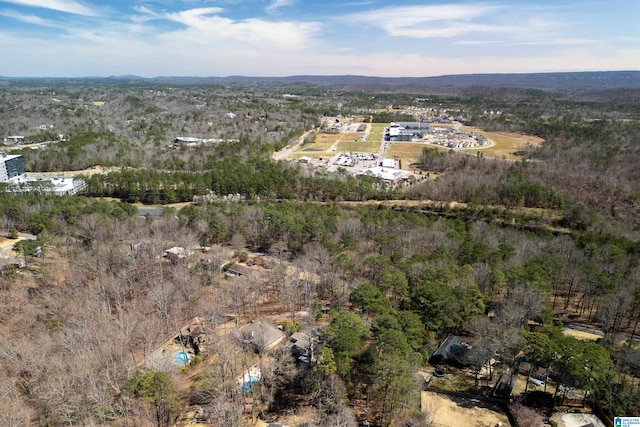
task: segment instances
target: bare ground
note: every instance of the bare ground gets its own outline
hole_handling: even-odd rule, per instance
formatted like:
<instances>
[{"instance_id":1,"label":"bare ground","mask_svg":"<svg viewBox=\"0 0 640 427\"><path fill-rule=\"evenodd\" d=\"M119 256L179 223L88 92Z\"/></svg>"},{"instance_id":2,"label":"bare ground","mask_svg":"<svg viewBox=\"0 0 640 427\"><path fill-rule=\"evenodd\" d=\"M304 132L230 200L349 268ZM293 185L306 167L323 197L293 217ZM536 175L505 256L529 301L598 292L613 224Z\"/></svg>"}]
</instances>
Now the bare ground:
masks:
<instances>
[{"instance_id":1,"label":"bare ground","mask_svg":"<svg viewBox=\"0 0 640 427\"><path fill-rule=\"evenodd\" d=\"M457 397L439 394L434 392L423 391L421 398L421 405L423 412L427 412L433 414L433 427L456 427L460 426L471 427L493 427L500 421L503 427L510 427L511 425L507 416L500 408L474 399Z\"/></svg>"}]
</instances>

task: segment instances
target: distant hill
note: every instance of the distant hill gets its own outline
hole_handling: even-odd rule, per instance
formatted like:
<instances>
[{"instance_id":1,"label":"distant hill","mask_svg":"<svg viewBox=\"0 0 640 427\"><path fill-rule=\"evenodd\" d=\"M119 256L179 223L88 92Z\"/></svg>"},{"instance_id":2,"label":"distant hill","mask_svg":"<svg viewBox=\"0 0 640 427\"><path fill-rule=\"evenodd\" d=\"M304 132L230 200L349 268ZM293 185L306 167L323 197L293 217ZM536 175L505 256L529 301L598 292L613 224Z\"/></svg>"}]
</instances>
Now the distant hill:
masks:
<instances>
[{"instance_id":1,"label":"distant hill","mask_svg":"<svg viewBox=\"0 0 640 427\"><path fill-rule=\"evenodd\" d=\"M158 77L149 80L168 82L197 83L230 83L234 82L243 83L306 83L328 85L411 85L437 87L449 86L464 87L478 86L491 87L525 88L548 89L589 89L622 88L640 88L640 71L612 71L609 72L534 73L528 74L484 74L450 75L431 77L400 77L396 78L349 75L323 76L317 75L305 75L281 77L254 77L240 76L218 77Z\"/></svg>"},{"instance_id":2,"label":"distant hill","mask_svg":"<svg viewBox=\"0 0 640 427\"><path fill-rule=\"evenodd\" d=\"M614 89L640 89L640 71L599 71L595 72L535 73L521 74L483 74L449 75L430 77L383 77L348 75L323 76L319 75L304 75L280 77L262 77L240 76L215 77L173 76L147 78L131 75L106 77L38 78L0 77L0 82L27 82L33 84L38 82L76 84L89 80L95 83L127 83L136 84L153 83L176 84L282 84L303 83L325 85L338 85L352 87L372 87L376 86L399 87L443 88L460 89L476 87L491 88L514 88L552 90L591 90Z\"/></svg>"}]
</instances>

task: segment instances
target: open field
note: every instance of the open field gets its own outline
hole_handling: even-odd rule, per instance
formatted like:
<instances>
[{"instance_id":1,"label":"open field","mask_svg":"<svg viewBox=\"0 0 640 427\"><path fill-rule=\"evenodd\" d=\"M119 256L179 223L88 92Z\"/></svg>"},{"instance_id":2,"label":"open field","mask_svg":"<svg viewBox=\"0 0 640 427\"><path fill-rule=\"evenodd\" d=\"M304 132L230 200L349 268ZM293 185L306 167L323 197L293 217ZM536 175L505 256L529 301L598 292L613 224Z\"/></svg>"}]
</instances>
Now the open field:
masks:
<instances>
[{"instance_id":1,"label":"open field","mask_svg":"<svg viewBox=\"0 0 640 427\"><path fill-rule=\"evenodd\" d=\"M315 138L313 143L308 143L300 147L299 151L304 152L326 152L334 143L340 139L340 134L333 134L319 133Z\"/></svg>"},{"instance_id":2,"label":"open field","mask_svg":"<svg viewBox=\"0 0 640 427\"><path fill-rule=\"evenodd\" d=\"M421 397L421 405L422 411L432 414L429 418L433 420L432 426L437 427L451 427L455 426L476 427L493 427L500 421L504 427L511 426L507 415L497 406L473 399L444 395L433 392L423 391Z\"/></svg>"},{"instance_id":3,"label":"open field","mask_svg":"<svg viewBox=\"0 0 640 427\"><path fill-rule=\"evenodd\" d=\"M356 141L348 140L344 140L339 142L337 147L337 151L347 151L367 153L377 153L380 147L380 141L362 141L358 140Z\"/></svg>"},{"instance_id":4,"label":"open field","mask_svg":"<svg viewBox=\"0 0 640 427\"><path fill-rule=\"evenodd\" d=\"M342 133L338 135L339 137L339 143L341 144L347 142L347 143L352 142L362 142L361 138L363 134L359 133L354 133L348 132L350 133Z\"/></svg>"},{"instance_id":5,"label":"open field","mask_svg":"<svg viewBox=\"0 0 640 427\"><path fill-rule=\"evenodd\" d=\"M381 123L376 123L371 125L371 130L368 136L367 141L372 141L380 142L382 139L383 132L386 125Z\"/></svg>"},{"instance_id":6,"label":"open field","mask_svg":"<svg viewBox=\"0 0 640 427\"><path fill-rule=\"evenodd\" d=\"M447 151L448 149L427 144L395 142L389 145L385 153L387 158L397 158L401 160L402 168L405 169L410 170L412 164L417 163L422 153L424 148L434 148L440 151Z\"/></svg>"},{"instance_id":7,"label":"open field","mask_svg":"<svg viewBox=\"0 0 640 427\"><path fill-rule=\"evenodd\" d=\"M527 145L539 146L545 141L540 137L518 133L510 132L486 132L477 128L463 126L461 130L465 132L473 132L484 136L495 143L493 147L471 149L467 151L474 151L481 150L486 157L493 157L509 159L519 159L520 157L516 153L526 148Z\"/></svg>"}]
</instances>

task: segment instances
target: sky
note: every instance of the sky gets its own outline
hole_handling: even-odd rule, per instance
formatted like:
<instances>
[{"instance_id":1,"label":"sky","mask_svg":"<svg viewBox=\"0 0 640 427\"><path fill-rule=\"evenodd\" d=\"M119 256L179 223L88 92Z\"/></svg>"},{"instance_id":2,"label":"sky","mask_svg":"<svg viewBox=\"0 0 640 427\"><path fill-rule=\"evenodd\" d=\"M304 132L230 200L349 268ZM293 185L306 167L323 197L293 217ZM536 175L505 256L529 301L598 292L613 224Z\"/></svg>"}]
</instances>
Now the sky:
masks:
<instances>
[{"instance_id":1,"label":"sky","mask_svg":"<svg viewBox=\"0 0 640 427\"><path fill-rule=\"evenodd\" d=\"M456 1L407 0L389 1L365 0L0 0L0 76L21 77L67 77L133 75L145 77L170 76L222 76L359 75L389 77L417 77L456 74L631 70L640 70L640 0L550 0Z\"/></svg>"}]
</instances>

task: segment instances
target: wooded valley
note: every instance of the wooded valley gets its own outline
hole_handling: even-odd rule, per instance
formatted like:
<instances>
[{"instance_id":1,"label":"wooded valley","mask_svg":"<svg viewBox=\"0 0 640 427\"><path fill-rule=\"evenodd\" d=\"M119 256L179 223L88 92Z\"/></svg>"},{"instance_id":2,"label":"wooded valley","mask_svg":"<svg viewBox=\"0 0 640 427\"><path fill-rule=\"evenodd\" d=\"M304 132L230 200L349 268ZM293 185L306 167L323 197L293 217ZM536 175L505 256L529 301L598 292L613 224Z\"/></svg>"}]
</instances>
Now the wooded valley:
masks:
<instances>
[{"instance_id":1,"label":"wooded valley","mask_svg":"<svg viewBox=\"0 0 640 427\"><path fill-rule=\"evenodd\" d=\"M544 388L527 389L503 400L533 408L541 418L571 401L568 390L580 391L577 400L604 419L640 415L640 216L640 99L636 92L473 87L442 94L413 86L350 86L309 83L255 83L184 84L85 80L78 82L5 82L0 88L0 134L23 134L26 142L46 144L37 149L6 144L0 150L23 155L28 173L74 171L88 184L83 195L14 194L0 183L0 247L12 249L16 258L0 257L0 424L4 426L50 425L143 426L187 425L194 420L220 426L259 425L297 414L300 425L353 426L365 420L376 426L431 426L436 409L421 408L422 372L442 369L453 381L435 377L429 387L494 398L500 381L516 376L522 361L546 370ZM428 177L397 188L339 170L333 173L296 162L273 161L272 154L297 140L305 131L319 128L323 117L361 116L390 123L413 109L456 111L467 124L489 131L507 131L539 136L546 142L523 149L516 161L470 152L425 148L413 169ZM309 339L302 361L287 345L274 347L239 337L236 328L265 322L279 327L286 343L297 332ZM193 318L205 319L206 337L201 349L189 342L189 362L179 368L163 351ZM460 337L472 351L462 367L433 361L434 353L449 336ZM577 324L599 332L598 340L583 340L567 334L567 324ZM195 146L173 143L181 135L216 140ZM251 367L260 370L259 382L240 387ZM112 172L87 175L81 170L97 165Z\"/></svg>"}]
</instances>

